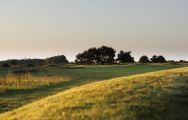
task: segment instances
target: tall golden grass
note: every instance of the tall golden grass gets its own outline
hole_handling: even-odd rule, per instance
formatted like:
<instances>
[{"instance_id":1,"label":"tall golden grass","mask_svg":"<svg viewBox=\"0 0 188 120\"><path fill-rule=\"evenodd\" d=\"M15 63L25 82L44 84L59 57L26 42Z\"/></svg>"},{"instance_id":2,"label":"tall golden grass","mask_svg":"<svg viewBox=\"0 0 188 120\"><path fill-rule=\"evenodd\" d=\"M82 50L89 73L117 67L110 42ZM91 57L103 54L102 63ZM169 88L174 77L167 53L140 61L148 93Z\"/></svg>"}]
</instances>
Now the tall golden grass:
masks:
<instances>
[{"instance_id":1,"label":"tall golden grass","mask_svg":"<svg viewBox=\"0 0 188 120\"><path fill-rule=\"evenodd\" d=\"M48 85L57 83L62 82L66 82L70 80L71 79L70 76L35 76L29 73L25 74L9 74L0 78L0 87L14 87L18 88L23 87L32 87L37 86Z\"/></svg>"}]
</instances>

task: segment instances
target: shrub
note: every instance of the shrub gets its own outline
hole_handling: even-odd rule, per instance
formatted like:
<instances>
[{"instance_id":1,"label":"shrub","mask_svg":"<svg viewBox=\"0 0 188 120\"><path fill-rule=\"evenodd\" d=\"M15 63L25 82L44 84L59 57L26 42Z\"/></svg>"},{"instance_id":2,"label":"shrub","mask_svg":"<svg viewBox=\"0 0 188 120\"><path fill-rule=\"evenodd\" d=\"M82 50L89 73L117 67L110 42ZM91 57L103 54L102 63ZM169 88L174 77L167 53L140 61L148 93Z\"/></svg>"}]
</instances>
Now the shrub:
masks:
<instances>
[{"instance_id":1,"label":"shrub","mask_svg":"<svg viewBox=\"0 0 188 120\"><path fill-rule=\"evenodd\" d=\"M141 56L140 60L139 58L139 63L149 63L150 62L148 57L144 55L145 56Z\"/></svg>"},{"instance_id":2,"label":"shrub","mask_svg":"<svg viewBox=\"0 0 188 120\"><path fill-rule=\"evenodd\" d=\"M162 56L158 56L157 58L157 62L160 63L165 63L166 61L166 59Z\"/></svg>"}]
</instances>

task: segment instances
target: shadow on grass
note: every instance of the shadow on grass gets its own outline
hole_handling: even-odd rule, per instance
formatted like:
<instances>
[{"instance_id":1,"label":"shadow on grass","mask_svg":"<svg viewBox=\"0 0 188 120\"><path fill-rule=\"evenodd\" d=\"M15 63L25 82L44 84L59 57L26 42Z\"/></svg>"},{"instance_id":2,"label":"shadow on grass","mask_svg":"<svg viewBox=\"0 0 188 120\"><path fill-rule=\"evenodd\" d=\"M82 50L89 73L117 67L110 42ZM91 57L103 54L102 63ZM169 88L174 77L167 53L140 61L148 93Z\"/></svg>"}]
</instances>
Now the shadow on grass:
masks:
<instances>
[{"instance_id":1,"label":"shadow on grass","mask_svg":"<svg viewBox=\"0 0 188 120\"><path fill-rule=\"evenodd\" d=\"M43 98L59 92L62 91L78 86L88 83L96 81L99 81L111 78L114 76L109 76L107 77L103 76L102 78L95 80L97 79L86 79L87 76L80 76L80 78L76 78L72 80L69 81L56 84L47 85L33 88L21 89L8 89L2 92L0 92L0 99L1 97L0 106L0 113L6 112L22 106L29 103Z\"/></svg>"},{"instance_id":2,"label":"shadow on grass","mask_svg":"<svg viewBox=\"0 0 188 120\"><path fill-rule=\"evenodd\" d=\"M52 68L48 68L49 71L44 74L51 74L55 75L57 74L61 74L61 69L63 69L64 73L62 74L70 74L74 76L72 80L65 82L43 86L33 88L21 89L8 89L4 91L0 92L0 113L12 110L19 107L34 101L59 92L60 91L62 91L78 86L88 83L98 81L109 79L115 77L119 77L129 75L137 74L152 71L162 70L161 66L160 68L159 66L154 67L148 66L148 68L146 68L143 64L142 66L144 67L135 68L132 66L128 68L122 66L106 68L82 68L84 69L78 68L73 71L71 69L73 68L57 68L59 69ZM164 69L168 69L166 68L162 68Z\"/></svg>"}]
</instances>

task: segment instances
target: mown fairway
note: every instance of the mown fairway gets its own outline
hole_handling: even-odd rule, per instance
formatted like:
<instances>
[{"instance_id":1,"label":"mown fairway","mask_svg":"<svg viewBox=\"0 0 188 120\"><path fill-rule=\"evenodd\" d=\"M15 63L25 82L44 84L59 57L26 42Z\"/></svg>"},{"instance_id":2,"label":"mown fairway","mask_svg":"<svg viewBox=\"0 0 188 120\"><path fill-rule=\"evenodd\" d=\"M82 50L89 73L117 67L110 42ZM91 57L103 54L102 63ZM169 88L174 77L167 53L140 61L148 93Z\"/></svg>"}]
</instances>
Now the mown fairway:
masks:
<instances>
[{"instance_id":1,"label":"mown fairway","mask_svg":"<svg viewBox=\"0 0 188 120\"><path fill-rule=\"evenodd\" d=\"M163 70L181 67L186 66L184 65L172 65L168 64L164 65L149 65L131 64L129 65L124 65L102 66L69 66L55 65L40 67L17 68L0 68L0 76L1 76L0 80L2 81L9 74L11 74L16 71L25 70L35 70L38 72L31 73L29 78L26 76L27 80L23 80L26 78L24 77L18 77L19 81L14 83L16 84L12 84L11 80L15 81L17 79L12 79L11 77L15 78L12 76L5 81L4 82L0 82L0 113L4 112L9 111L34 101L59 92L65 90L82 85L88 83L112 78L117 77L132 75L136 74L149 72L154 71Z\"/></svg>"},{"instance_id":2,"label":"mown fairway","mask_svg":"<svg viewBox=\"0 0 188 120\"><path fill-rule=\"evenodd\" d=\"M67 90L30 104L10 112L5 113L0 115L0 119L5 120L29 120L55 120L59 119L72 120L113 120L188 120L188 113L187 115L188 108L188 67L177 69L162 71L124 77L116 78L99 82L96 82Z\"/></svg>"}]
</instances>

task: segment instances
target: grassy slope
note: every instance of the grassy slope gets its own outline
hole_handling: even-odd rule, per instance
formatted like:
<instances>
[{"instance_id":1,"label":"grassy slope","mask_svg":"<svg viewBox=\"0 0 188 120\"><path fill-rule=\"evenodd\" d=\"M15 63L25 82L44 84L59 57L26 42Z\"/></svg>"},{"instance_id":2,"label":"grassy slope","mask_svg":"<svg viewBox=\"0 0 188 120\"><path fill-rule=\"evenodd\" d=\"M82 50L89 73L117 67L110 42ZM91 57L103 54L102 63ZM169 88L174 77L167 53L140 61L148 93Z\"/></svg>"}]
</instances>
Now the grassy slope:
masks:
<instances>
[{"instance_id":1,"label":"grassy slope","mask_svg":"<svg viewBox=\"0 0 188 120\"><path fill-rule=\"evenodd\" d=\"M185 112L188 111L188 68L178 68L180 69L169 70L130 76L131 77L125 77L115 78L110 80L93 83L70 89L52 96L46 98L20 108L10 112L5 113L0 115L0 120L19 119L23 120L26 119L34 120L39 119L73 119L77 120L82 119L98 119L105 120L114 119L121 120L119 119L136 120L188 120L188 114Z\"/></svg>"},{"instance_id":2,"label":"grassy slope","mask_svg":"<svg viewBox=\"0 0 188 120\"><path fill-rule=\"evenodd\" d=\"M96 81L104 80L116 77L118 77L136 74L149 72L154 71L170 69L184 66L186 65L172 65L168 64L164 65L144 65L134 64L132 65L121 65L93 66L70 66L66 67L58 66L48 66L40 68L34 68L37 69L41 69L41 72L34 74L37 76L69 76L73 79L69 80L71 81L59 83L54 85L47 86L43 86L38 88L34 87L35 88L21 89L20 88L14 89L7 89L3 91L0 90L0 113L12 110L19 107L32 102L53 94L57 93L60 91L66 90L71 88L85 84ZM31 69L29 68L0 68L0 75L10 73L11 71L23 69Z\"/></svg>"}]
</instances>

